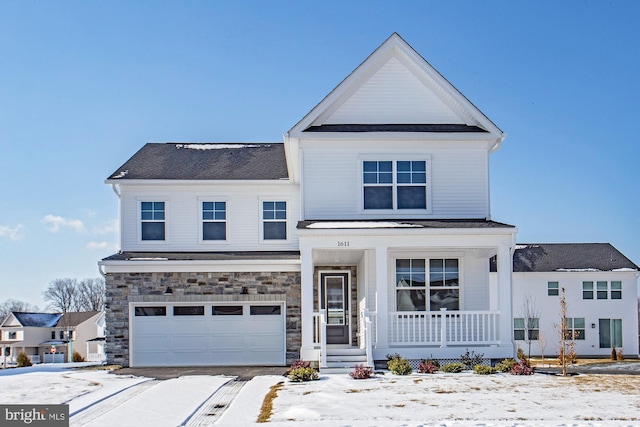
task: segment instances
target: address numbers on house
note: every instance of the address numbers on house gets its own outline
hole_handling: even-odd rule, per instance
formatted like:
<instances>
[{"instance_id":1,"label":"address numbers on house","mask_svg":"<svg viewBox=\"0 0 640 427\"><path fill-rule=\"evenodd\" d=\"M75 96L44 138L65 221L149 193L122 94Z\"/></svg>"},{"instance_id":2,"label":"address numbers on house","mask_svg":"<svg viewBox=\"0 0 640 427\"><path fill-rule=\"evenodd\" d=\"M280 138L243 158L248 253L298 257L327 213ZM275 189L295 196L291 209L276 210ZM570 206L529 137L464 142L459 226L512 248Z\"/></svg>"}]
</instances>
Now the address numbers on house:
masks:
<instances>
[{"instance_id":1,"label":"address numbers on house","mask_svg":"<svg viewBox=\"0 0 640 427\"><path fill-rule=\"evenodd\" d=\"M348 241L338 241L337 244L338 247L348 247L350 246L350 242Z\"/></svg>"}]
</instances>

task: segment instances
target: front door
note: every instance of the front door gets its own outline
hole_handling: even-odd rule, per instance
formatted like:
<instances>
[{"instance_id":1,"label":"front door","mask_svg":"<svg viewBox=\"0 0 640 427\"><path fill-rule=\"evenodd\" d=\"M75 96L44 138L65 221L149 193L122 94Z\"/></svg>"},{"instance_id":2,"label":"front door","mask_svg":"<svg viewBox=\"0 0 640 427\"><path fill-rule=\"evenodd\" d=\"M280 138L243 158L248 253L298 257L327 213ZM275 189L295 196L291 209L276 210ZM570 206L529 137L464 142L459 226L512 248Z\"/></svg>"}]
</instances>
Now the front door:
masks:
<instances>
[{"instance_id":1,"label":"front door","mask_svg":"<svg viewBox=\"0 0 640 427\"><path fill-rule=\"evenodd\" d=\"M349 286L348 273L321 273L321 298L322 308L325 309L326 321L326 340L327 344L349 344Z\"/></svg>"}]
</instances>

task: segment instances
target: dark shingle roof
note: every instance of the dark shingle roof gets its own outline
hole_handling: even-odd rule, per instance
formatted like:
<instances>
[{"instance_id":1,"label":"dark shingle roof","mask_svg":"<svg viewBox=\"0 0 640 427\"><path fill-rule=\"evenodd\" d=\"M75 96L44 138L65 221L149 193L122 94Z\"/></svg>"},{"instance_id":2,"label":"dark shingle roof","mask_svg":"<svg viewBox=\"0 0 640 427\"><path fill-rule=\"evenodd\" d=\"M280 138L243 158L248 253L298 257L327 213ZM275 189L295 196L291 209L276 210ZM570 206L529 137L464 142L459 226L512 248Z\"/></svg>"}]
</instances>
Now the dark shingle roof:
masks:
<instances>
[{"instance_id":1,"label":"dark shingle roof","mask_svg":"<svg viewBox=\"0 0 640 427\"><path fill-rule=\"evenodd\" d=\"M103 261L194 261L203 260L207 261L222 260L296 260L300 258L300 251L240 251L232 252L228 252L122 252L115 254L103 259Z\"/></svg>"},{"instance_id":2,"label":"dark shingle roof","mask_svg":"<svg viewBox=\"0 0 640 427\"><path fill-rule=\"evenodd\" d=\"M297 229L377 229L404 228L507 228L514 228L514 226L485 219L445 219L423 220L404 220L391 219L387 220L315 220L299 221L297 225Z\"/></svg>"},{"instance_id":3,"label":"dark shingle roof","mask_svg":"<svg viewBox=\"0 0 640 427\"><path fill-rule=\"evenodd\" d=\"M54 327L57 323L60 318L61 318L62 314L58 313L38 313L16 312L11 312L24 327Z\"/></svg>"},{"instance_id":4,"label":"dark shingle roof","mask_svg":"<svg viewBox=\"0 0 640 427\"><path fill-rule=\"evenodd\" d=\"M631 261L609 243L544 243L540 244L517 244L513 259L513 272L541 272L564 271L609 271L626 269L639 270L638 266Z\"/></svg>"},{"instance_id":5,"label":"dark shingle roof","mask_svg":"<svg viewBox=\"0 0 640 427\"><path fill-rule=\"evenodd\" d=\"M88 312L69 312L64 314L60 319L57 324L57 326L67 327L70 326L77 326L99 313L98 311L90 311Z\"/></svg>"},{"instance_id":6,"label":"dark shingle roof","mask_svg":"<svg viewBox=\"0 0 640 427\"><path fill-rule=\"evenodd\" d=\"M464 133L475 132L480 132L485 133L487 131L477 126L470 126L463 124L326 124L317 126L311 126L304 130L304 132L350 132L354 133L367 132L415 132L448 133L460 132Z\"/></svg>"},{"instance_id":7,"label":"dark shingle roof","mask_svg":"<svg viewBox=\"0 0 640 427\"><path fill-rule=\"evenodd\" d=\"M144 146L108 178L113 180L152 179L183 180L276 180L288 178L284 147L282 143L231 144L213 143L208 144L202 143L195 144L183 143L149 143Z\"/></svg>"}]
</instances>

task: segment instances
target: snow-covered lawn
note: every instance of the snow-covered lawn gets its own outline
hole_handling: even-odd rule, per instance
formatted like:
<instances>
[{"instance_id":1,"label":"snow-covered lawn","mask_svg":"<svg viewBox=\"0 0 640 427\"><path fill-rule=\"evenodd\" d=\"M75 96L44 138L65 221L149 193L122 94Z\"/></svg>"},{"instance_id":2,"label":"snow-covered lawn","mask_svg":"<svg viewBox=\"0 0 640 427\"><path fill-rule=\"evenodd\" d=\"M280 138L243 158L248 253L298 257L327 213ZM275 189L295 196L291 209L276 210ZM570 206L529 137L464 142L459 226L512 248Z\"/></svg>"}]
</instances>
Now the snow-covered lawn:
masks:
<instances>
[{"instance_id":1,"label":"snow-covered lawn","mask_svg":"<svg viewBox=\"0 0 640 427\"><path fill-rule=\"evenodd\" d=\"M275 400L270 426L413 426L434 427L483 426L640 426L640 375L603 375L585 374L569 377L562 377L539 374L519 377L504 374L484 376L467 372L459 374L417 374L398 376L389 373L366 380L353 380L347 375L323 375L320 380L306 383L293 383L280 376L259 376L247 383L215 425L236 426L255 424L262 402L270 387L280 382L284 383ZM51 368L0 371L0 403L69 403L71 414L80 413L71 419L71 425L100 426L145 426L174 427L182 422L229 378L218 376L188 376L166 381L150 381L146 378L116 375L97 370L66 370ZM141 391L101 412L93 418L85 416L98 406L93 404L121 390L125 390L121 395L136 389Z\"/></svg>"}]
</instances>

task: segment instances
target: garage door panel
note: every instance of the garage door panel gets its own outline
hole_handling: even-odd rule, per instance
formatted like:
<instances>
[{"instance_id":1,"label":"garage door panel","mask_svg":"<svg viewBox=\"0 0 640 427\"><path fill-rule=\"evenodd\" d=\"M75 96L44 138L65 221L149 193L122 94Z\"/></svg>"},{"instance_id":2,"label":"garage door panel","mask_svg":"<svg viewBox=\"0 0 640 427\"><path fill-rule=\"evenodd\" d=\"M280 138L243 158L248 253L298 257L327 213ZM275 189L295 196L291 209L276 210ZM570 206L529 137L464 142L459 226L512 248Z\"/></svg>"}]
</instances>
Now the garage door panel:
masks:
<instances>
[{"instance_id":1,"label":"garage door panel","mask_svg":"<svg viewBox=\"0 0 640 427\"><path fill-rule=\"evenodd\" d=\"M228 308L219 303L204 305L204 315L187 315L173 316L174 310L172 304L166 304L166 316L155 315L133 316L130 335L132 354L132 366L195 366L218 365L283 365L285 360L284 307L272 304L266 307L247 302L242 304L234 303ZM154 312L147 307L144 313ZM242 305L242 310L237 309Z\"/></svg>"}]
</instances>

